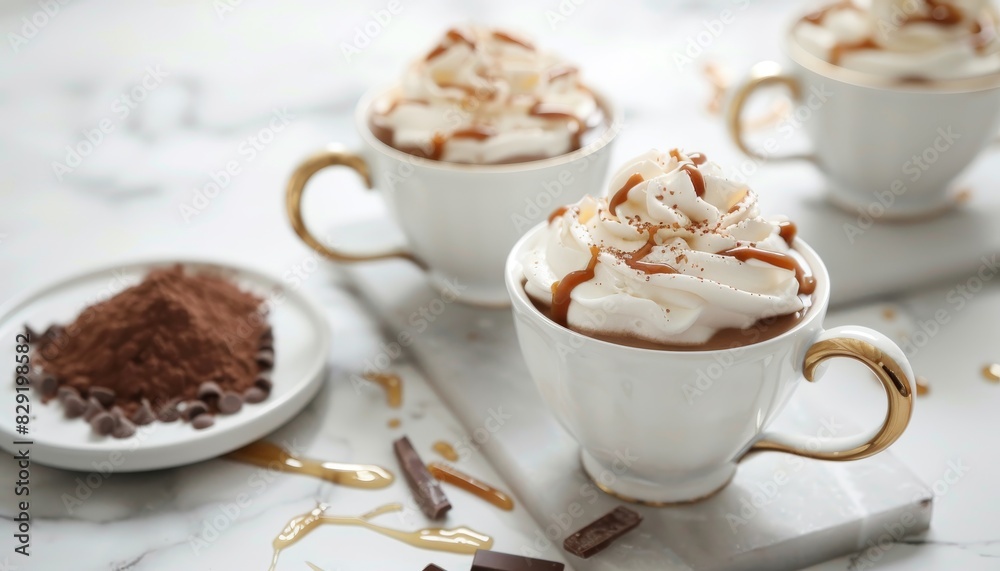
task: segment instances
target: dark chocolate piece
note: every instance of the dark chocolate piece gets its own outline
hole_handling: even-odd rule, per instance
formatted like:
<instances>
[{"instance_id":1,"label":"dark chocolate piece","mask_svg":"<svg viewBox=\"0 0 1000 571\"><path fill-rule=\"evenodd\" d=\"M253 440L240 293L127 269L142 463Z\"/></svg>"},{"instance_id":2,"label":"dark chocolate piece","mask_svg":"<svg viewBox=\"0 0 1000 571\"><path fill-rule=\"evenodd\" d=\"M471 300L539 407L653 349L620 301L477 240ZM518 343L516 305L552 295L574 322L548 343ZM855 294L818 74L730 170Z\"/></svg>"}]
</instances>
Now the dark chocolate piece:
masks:
<instances>
[{"instance_id":1,"label":"dark chocolate piece","mask_svg":"<svg viewBox=\"0 0 1000 571\"><path fill-rule=\"evenodd\" d=\"M198 400L192 400L187 402L183 412L185 419L190 421L199 416L207 413L209 409L205 402Z\"/></svg>"},{"instance_id":2,"label":"dark chocolate piece","mask_svg":"<svg viewBox=\"0 0 1000 571\"><path fill-rule=\"evenodd\" d=\"M215 381L207 381L202 383L199 387L197 394L198 399L205 401L212 399L216 399L220 397L222 393L221 387Z\"/></svg>"},{"instance_id":3,"label":"dark chocolate piece","mask_svg":"<svg viewBox=\"0 0 1000 571\"><path fill-rule=\"evenodd\" d=\"M191 423L194 428L199 430L207 428L213 425L215 421L213 415L207 414L201 414L195 417L191 422Z\"/></svg>"},{"instance_id":4,"label":"dark chocolate piece","mask_svg":"<svg viewBox=\"0 0 1000 571\"><path fill-rule=\"evenodd\" d=\"M266 330L261 334L261 338L262 344L264 341L273 342L273 331L272 327L268 326Z\"/></svg>"},{"instance_id":5,"label":"dark chocolate piece","mask_svg":"<svg viewBox=\"0 0 1000 571\"><path fill-rule=\"evenodd\" d=\"M110 413L102 411L89 419L92 429L97 433L101 435L106 435L111 433L114 429L116 425L115 418Z\"/></svg>"},{"instance_id":6,"label":"dark chocolate piece","mask_svg":"<svg viewBox=\"0 0 1000 571\"><path fill-rule=\"evenodd\" d=\"M268 376L264 375L259 375L254 382L254 386L255 386L268 393L272 390L273 384L271 380Z\"/></svg>"},{"instance_id":7,"label":"dark chocolate piece","mask_svg":"<svg viewBox=\"0 0 1000 571\"><path fill-rule=\"evenodd\" d=\"M123 416L115 416L116 424L111 434L116 438L122 439L130 437L134 435L136 431L136 426L130 420Z\"/></svg>"},{"instance_id":8,"label":"dark chocolate piece","mask_svg":"<svg viewBox=\"0 0 1000 571\"><path fill-rule=\"evenodd\" d=\"M255 357L256 362L262 370L269 370L273 368L275 360L274 350L259 350Z\"/></svg>"},{"instance_id":9,"label":"dark chocolate piece","mask_svg":"<svg viewBox=\"0 0 1000 571\"><path fill-rule=\"evenodd\" d=\"M52 324L43 332L42 336L51 341L57 339L63 335L65 330L63 326Z\"/></svg>"},{"instance_id":10,"label":"dark chocolate piece","mask_svg":"<svg viewBox=\"0 0 1000 571\"><path fill-rule=\"evenodd\" d=\"M444 569L434 564L429 564L422 570L425 571L445 571Z\"/></svg>"},{"instance_id":11,"label":"dark chocolate piece","mask_svg":"<svg viewBox=\"0 0 1000 571\"><path fill-rule=\"evenodd\" d=\"M74 397L80 398L79 392L74 388L70 386L60 386L57 392L57 399L61 402L65 402L65 400L71 396L76 396Z\"/></svg>"},{"instance_id":12,"label":"dark chocolate piece","mask_svg":"<svg viewBox=\"0 0 1000 571\"><path fill-rule=\"evenodd\" d=\"M157 414L157 417L161 422L168 423L177 421L181 416L178 409L179 399L174 399L169 401L161 408Z\"/></svg>"},{"instance_id":13,"label":"dark chocolate piece","mask_svg":"<svg viewBox=\"0 0 1000 571\"><path fill-rule=\"evenodd\" d=\"M106 408L111 407L115 401L115 391L104 387L94 386L96 387L90 387L88 396L95 398Z\"/></svg>"},{"instance_id":14,"label":"dark chocolate piece","mask_svg":"<svg viewBox=\"0 0 1000 571\"><path fill-rule=\"evenodd\" d=\"M62 401L65 417L70 419L79 417L83 415L87 408L87 404L82 398L77 395L69 395Z\"/></svg>"},{"instance_id":15,"label":"dark chocolate piece","mask_svg":"<svg viewBox=\"0 0 1000 571\"><path fill-rule=\"evenodd\" d=\"M471 571L561 571L566 567L561 563L492 551L484 550L476 550Z\"/></svg>"},{"instance_id":16,"label":"dark chocolate piece","mask_svg":"<svg viewBox=\"0 0 1000 571\"><path fill-rule=\"evenodd\" d=\"M588 558L605 549L615 540L634 528L643 520L641 515L627 508L620 506L580 530L566 538L564 545L565 550L581 558Z\"/></svg>"},{"instance_id":17,"label":"dark chocolate piece","mask_svg":"<svg viewBox=\"0 0 1000 571\"><path fill-rule=\"evenodd\" d=\"M219 398L218 405L219 411L223 414L233 414L239 411L242 407L243 403L243 399L239 394L232 392L226 392Z\"/></svg>"},{"instance_id":18,"label":"dark chocolate piece","mask_svg":"<svg viewBox=\"0 0 1000 571\"><path fill-rule=\"evenodd\" d=\"M268 396L266 392L258 387L254 386L249 388L244 391L243 397L246 403L255 404L264 401Z\"/></svg>"},{"instance_id":19,"label":"dark chocolate piece","mask_svg":"<svg viewBox=\"0 0 1000 571\"><path fill-rule=\"evenodd\" d=\"M144 398L141 402L141 406L134 412L131 418L132 422L138 425L147 425L152 423L157 418L148 400Z\"/></svg>"},{"instance_id":20,"label":"dark chocolate piece","mask_svg":"<svg viewBox=\"0 0 1000 571\"><path fill-rule=\"evenodd\" d=\"M87 401L86 407L83 413L84 419L88 421L98 414L106 411L103 406L95 397L90 397Z\"/></svg>"},{"instance_id":21,"label":"dark chocolate piece","mask_svg":"<svg viewBox=\"0 0 1000 571\"><path fill-rule=\"evenodd\" d=\"M406 436L394 441L394 450L409 486L416 502L427 517L433 520L442 518L452 506L445 495L439 483L430 473Z\"/></svg>"},{"instance_id":22,"label":"dark chocolate piece","mask_svg":"<svg viewBox=\"0 0 1000 571\"><path fill-rule=\"evenodd\" d=\"M58 380L55 376L48 374L43 374L38 383L38 388L44 396L49 397L55 395L59 388L59 384Z\"/></svg>"}]
</instances>

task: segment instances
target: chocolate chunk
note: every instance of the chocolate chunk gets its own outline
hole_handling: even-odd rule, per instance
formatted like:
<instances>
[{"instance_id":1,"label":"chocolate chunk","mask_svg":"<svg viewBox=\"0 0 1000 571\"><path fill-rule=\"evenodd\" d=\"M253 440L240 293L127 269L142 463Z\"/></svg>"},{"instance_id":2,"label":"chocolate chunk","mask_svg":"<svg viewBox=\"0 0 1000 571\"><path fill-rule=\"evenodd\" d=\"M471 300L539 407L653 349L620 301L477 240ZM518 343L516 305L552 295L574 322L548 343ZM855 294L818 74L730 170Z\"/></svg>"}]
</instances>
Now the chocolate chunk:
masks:
<instances>
[{"instance_id":1,"label":"chocolate chunk","mask_svg":"<svg viewBox=\"0 0 1000 571\"><path fill-rule=\"evenodd\" d=\"M178 409L179 401L178 399L172 399L165 404L157 413L157 418L162 422L168 423L176 421L181 417L180 413Z\"/></svg>"},{"instance_id":2,"label":"chocolate chunk","mask_svg":"<svg viewBox=\"0 0 1000 571\"><path fill-rule=\"evenodd\" d=\"M216 399L220 397L222 393L221 387L215 381L206 381L200 385L196 396L203 401L207 401L211 399Z\"/></svg>"},{"instance_id":3,"label":"chocolate chunk","mask_svg":"<svg viewBox=\"0 0 1000 571\"><path fill-rule=\"evenodd\" d=\"M433 520L442 518L452 506L445 495L439 483L430 473L406 436L394 441L394 450L412 493L416 502L427 517Z\"/></svg>"},{"instance_id":4,"label":"chocolate chunk","mask_svg":"<svg viewBox=\"0 0 1000 571\"><path fill-rule=\"evenodd\" d=\"M243 399L239 394L232 392L226 392L220 397L218 404L219 411L223 414L233 414L239 411L242 407L243 403Z\"/></svg>"},{"instance_id":5,"label":"chocolate chunk","mask_svg":"<svg viewBox=\"0 0 1000 571\"><path fill-rule=\"evenodd\" d=\"M581 558L588 558L605 549L615 540L637 526L643 520L641 515L627 508L620 506L565 539L564 544L565 550Z\"/></svg>"},{"instance_id":6,"label":"chocolate chunk","mask_svg":"<svg viewBox=\"0 0 1000 571\"><path fill-rule=\"evenodd\" d=\"M269 370L273 368L275 360L274 350L259 350L255 357L256 362L262 370Z\"/></svg>"},{"instance_id":7,"label":"chocolate chunk","mask_svg":"<svg viewBox=\"0 0 1000 571\"><path fill-rule=\"evenodd\" d=\"M116 393L111 389L98 386L94 386L89 389L89 396L96 398L103 406L110 407L114 404Z\"/></svg>"},{"instance_id":8,"label":"chocolate chunk","mask_svg":"<svg viewBox=\"0 0 1000 571\"><path fill-rule=\"evenodd\" d=\"M83 413L84 419L89 421L95 416L100 413L105 412L103 405L94 397L90 397L87 401L86 407Z\"/></svg>"},{"instance_id":9,"label":"chocolate chunk","mask_svg":"<svg viewBox=\"0 0 1000 571\"><path fill-rule=\"evenodd\" d=\"M562 563L530 558L521 556L486 550L476 550L471 571L562 571L565 567Z\"/></svg>"},{"instance_id":10,"label":"chocolate chunk","mask_svg":"<svg viewBox=\"0 0 1000 571\"><path fill-rule=\"evenodd\" d=\"M64 399L62 401L65 417L70 419L82 416L87 408L87 404L80 396L71 394Z\"/></svg>"},{"instance_id":11,"label":"chocolate chunk","mask_svg":"<svg viewBox=\"0 0 1000 571\"><path fill-rule=\"evenodd\" d=\"M134 435L136 431L136 426L128 419L123 416L116 417L116 424L111 434L116 438L122 439L130 437Z\"/></svg>"},{"instance_id":12,"label":"chocolate chunk","mask_svg":"<svg viewBox=\"0 0 1000 571\"><path fill-rule=\"evenodd\" d=\"M101 435L106 435L111 433L114 429L116 425L115 419L109 412L100 412L89 419L93 431Z\"/></svg>"},{"instance_id":13,"label":"chocolate chunk","mask_svg":"<svg viewBox=\"0 0 1000 571\"><path fill-rule=\"evenodd\" d=\"M41 393L46 397L50 397L56 394L59 387L58 379L54 376L49 374L43 374L40 379L37 386Z\"/></svg>"},{"instance_id":14,"label":"chocolate chunk","mask_svg":"<svg viewBox=\"0 0 1000 571\"><path fill-rule=\"evenodd\" d=\"M199 416L208 412L209 409L206 403L199 400L192 400L187 402L183 411L184 417L185 419L190 421Z\"/></svg>"},{"instance_id":15,"label":"chocolate chunk","mask_svg":"<svg viewBox=\"0 0 1000 571\"><path fill-rule=\"evenodd\" d=\"M43 337L50 341L55 340L64 335L65 330L63 326L53 324L49 326L42 334L42 338Z\"/></svg>"},{"instance_id":16,"label":"chocolate chunk","mask_svg":"<svg viewBox=\"0 0 1000 571\"><path fill-rule=\"evenodd\" d=\"M264 375L258 375L254 381L254 385L262 390L267 393L271 391L273 384L271 380L268 376Z\"/></svg>"},{"instance_id":17,"label":"chocolate chunk","mask_svg":"<svg viewBox=\"0 0 1000 571\"><path fill-rule=\"evenodd\" d=\"M425 571L445 571L444 569L434 564L429 564L422 570Z\"/></svg>"},{"instance_id":18,"label":"chocolate chunk","mask_svg":"<svg viewBox=\"0 0 1000 571\"><path fill-rule=\"evenodd\" d=\"M262 402L267 398L268 394L257 386L248 388L244 391L243 396L246 403L254 404Z\"/></svg>"},{"instance_id":19,"label":"chocolate chunk","mask_svg":"<svg viewBox=\"0 0 1000 571\"><path fill-rule=\"evenodd\" d=\"M74 388L70 386L62 386L58 388L57 394L57 398L59 401L64 403L66 399L72 396L76 396L79 400L80 396L78 391Z\"/></svg>"},{"instance_id":20,"label":"chocolate chunk","mask_svg":"<svg viewBox=\"0 0 1000 571\"><path fill-rule=\"evenodd\" d=\"M200 414L191 421L191 423L194 428L199 430L207 428L214 424L214 417L209 414Z\"/></svg>"},{"instance_id":21,"label":"chocolate chunk","mask_svg":"<svg viewBox=\"0 0 1000 571\"><path fill-rule=\"evenodd\" d=\"M131 418L131 421L138 425L147 425L152 423L156 418L152 408L148 399L142 399L140 407L134 412Z\"/></svg>"}]
</instances>

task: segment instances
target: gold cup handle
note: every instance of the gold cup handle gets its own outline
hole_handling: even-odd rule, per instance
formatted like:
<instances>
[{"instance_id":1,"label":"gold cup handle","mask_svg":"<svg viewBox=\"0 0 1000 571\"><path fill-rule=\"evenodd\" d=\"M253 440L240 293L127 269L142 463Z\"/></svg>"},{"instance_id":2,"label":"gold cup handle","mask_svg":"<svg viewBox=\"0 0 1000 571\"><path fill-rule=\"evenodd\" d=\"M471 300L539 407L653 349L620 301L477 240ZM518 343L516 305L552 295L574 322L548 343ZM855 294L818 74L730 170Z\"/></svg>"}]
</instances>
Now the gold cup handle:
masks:
<instances>
[{"instance_id":1,"label":"gold cup handle","mask_svg":"<svg viewBox=\"0 0 1000 571\"><path fill-rule=\"evenodd\" d=\"M809 348L804 358L803 373L807 380L815 381L818 367L828 359L835 357L852 358L866 365L875 375L884 388L887 398L887 412L883 424L873 431L854 436L825 439L794 434L762 433L747 452L770 451L784 452L814 459L844 461L861 459L883 451L899 438L907 426L912 412L912 370L901 349L881 333L862 327L849 326L836 328L823 333L818 341Z\"/></svg>"},{"instance_id":2,"label":"gold cup handle","mask_svg":"<svg viewBox=\"0 0 1000 571\"><path fill-rule=\"evenodd\" d=\"M782 73L778 64L770 61L765 61L757 64L751 69L750 76L742 85L737 88L727 109L727 125L730 136L739 149L748 156L757 160L770 162L800 160L815 161L814 156L810 154L798 154L782 156L774 156L762 153L750 146L746 141L743 117L745 107L751 96L759 88L775 85L783 86L788 89L794 100L799 100L801 96L801 87L799 81L794 77Z\"/></svg>"},{"instance_id":3,"label":"gold cup handle","mask_svg":"<svg viewBox=\"0 0 1000 571\"><path fill-rule=\"evenodd\" d=\"M403 250L393 250L384 252L367 254L348 253L324 244L311 233L304 222L301 203L304 191L310 178L323 169L332 166L345 166L354 170L361 178L368 189L373 188L368 163L358 154L335 148L330 148L315 154L303 161L293 172L289 180L286 191L286 200L287 212L292 226L297 235L309 246L322 255L335 261L346 262L370 261L391 258L404 258L422 265L411 253Z\"/></svg>"}]
</instances>

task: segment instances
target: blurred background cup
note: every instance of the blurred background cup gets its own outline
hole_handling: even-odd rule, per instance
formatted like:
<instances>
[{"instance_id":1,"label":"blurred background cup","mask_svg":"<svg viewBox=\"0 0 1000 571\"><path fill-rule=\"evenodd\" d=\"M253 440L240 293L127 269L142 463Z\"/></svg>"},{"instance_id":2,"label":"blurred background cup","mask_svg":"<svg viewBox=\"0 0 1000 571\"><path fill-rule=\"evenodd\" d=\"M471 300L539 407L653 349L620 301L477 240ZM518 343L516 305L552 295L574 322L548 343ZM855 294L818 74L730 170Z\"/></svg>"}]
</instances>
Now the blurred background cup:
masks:
<instances>
[{"instance_id":1,"label":"blurred background cup","mask_svg":"<svg viewBox=\"0 0 1000 571\"><path fill-rule=\"evenodd\" d=\"M602 95L596 94L606 117L603 133L578 150L555 157L528 162L490 165L459 164L432 160L408 154L382 143L369 127L370 112L381 97L393 97L393 90L372 90L356 105L355 122L362 144L354 152L335 145L308 158L295 169L287 185L286 198L288 215L295 231L306 244L329 259L350 263L392 258L408 259L426 270L436 287L456 294L459 301L476 305L503 306L510 304L504 285L503 268L509 250L524 232L549 215L559 204L574 203L586 194L601 195L613 141L623 125L621 111ZM378 189L407 240L406 247L377 253L353 253L319 240L305 225L301 200L309 179L323 168L341 165L355 170L366 187Z\"/></svg>"},{"instance_id":2,"label":"blurred background cup","mask_svg":"<svg viewBox=\"0 0 1000 571\"><path fill-rule=\"evenodd\" d=\"M787 68L768 60L753 66L748 79L735 89L726 116L732 141L748 156L761 162L812 161L827 178L829 201L851 212L873 209L883 212L886 219L923 217L940 213L956 203L950 191L954 179L996 138L1000 120L1000 73L960 79L900 81L840 67L817 57L800 45L789 29L786 36ZM778 156L771 149L757 148L747 140L744 115L749 99L759 88L781 86L791 92L795 117L801 120L813 150L805 154Z\"/></svg>"},{"instance_id":3,"label":"blurred background cup","mask_svg":"<svg viewBox=\"0 0 1000 571\"><path fill-rule=\"evenodd\" d=\"M728 349L676 351L633 347L597 339L557 324L536 307L525 291L522 261L544 236L548 226L542 224L532 230L513 248L506 267L507 286L512 300L516 333L525 362L548 408L580 445L583 468L598 487L619 499L654 505L699 501L717 492L732 479L741 460L754 451L774 451L823 460L856 460L877 454L893 443L904 432L912 412L913 370L902 350L884 334L862 326L823 327L830 296L830 277L818 255L799 238L793 246L809 265L817 282L813 303L798 325L777 337ZM847 357L865 364L881 382L887 397L887 411L881 426L855 435L822 439L801 434L768 431L804 378L811 381L820 377L828 358ZM613 306L596 311L614 311Z\"/></svg>"}]
</instances>

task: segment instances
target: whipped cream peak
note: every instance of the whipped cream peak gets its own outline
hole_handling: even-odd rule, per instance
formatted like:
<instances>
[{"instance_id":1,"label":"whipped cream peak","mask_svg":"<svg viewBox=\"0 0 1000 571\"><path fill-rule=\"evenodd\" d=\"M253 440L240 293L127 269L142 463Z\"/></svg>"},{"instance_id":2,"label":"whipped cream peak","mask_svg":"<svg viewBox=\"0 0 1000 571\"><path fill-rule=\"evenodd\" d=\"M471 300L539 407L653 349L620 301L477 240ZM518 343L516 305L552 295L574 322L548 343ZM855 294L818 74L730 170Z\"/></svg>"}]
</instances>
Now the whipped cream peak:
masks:
<instances>
[{"instance_id":1,"label":"whipped cream peak","mask_svg":"<svg viewBox=\"0 0 1000 571\"><path fill-rule=\"evenodd\" d=\"M624 336L667 345L692 345L704 343L721 329L746 329L765 317L794 314L807 306L802 296L812 293L815 283L793 249L795 226L785 221L769 221L760 216L756 194L744 184L728 179L717 164L707 162L703 155L673 150L668 152L650 151L630 160L612 176L607 198L586 197L576 204L556 211L521 259L527 294L538 302L549 306L553 319L572 328L614 336Z\"/></svg>"},{"instance_id":2,"label":"whipped cream peak","mask_svg":"<svg viewBox=\"0 0 1000 571\"><path fill-rule=\"evenodd\" d=\"M842 67L896 79L940 80L973 77L1000 71L1000 46L996 32L998 14L989 0L842 0L805 16L793 29L794 38L803 48L817 56Z\"/></svg>"},{"instance_id":3,"label":"whipped cream peak","mask_svg":"<svg viewBox=\"0 0 1000 571\"><path fill-rule=\"evenodd\" d=\"M450 29L424 57L414 62L405 73L396 98L383 108L374 110L373 124L384 132L388 143L397 148L438 160L480 164L518 162L556 156L581 148L584 133L596 127L603 118L597 99L581 82L577 68L556 56L539 50L529 41L512 32L480 26L468 26Z\"/></svg>"}]
</instances>

